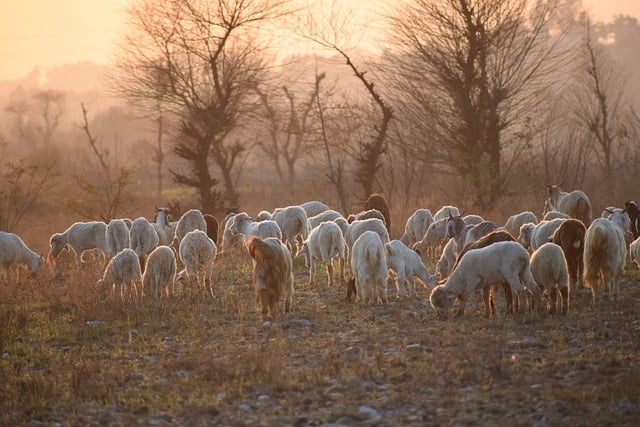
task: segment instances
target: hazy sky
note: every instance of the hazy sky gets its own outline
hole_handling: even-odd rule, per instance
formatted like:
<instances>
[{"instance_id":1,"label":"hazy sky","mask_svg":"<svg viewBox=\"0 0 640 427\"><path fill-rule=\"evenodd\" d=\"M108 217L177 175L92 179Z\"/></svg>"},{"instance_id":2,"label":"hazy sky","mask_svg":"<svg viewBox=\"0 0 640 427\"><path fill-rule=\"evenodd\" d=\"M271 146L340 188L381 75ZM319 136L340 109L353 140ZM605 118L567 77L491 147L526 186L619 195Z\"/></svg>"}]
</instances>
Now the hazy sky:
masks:
<instances>
[{"instance_id":1,"label":"hazy sky","mask_svg":"<svg viewBox=\"0 0 640 427\"><path fill-rule=\"evenodd\" d=\"M129 0L2 0L0 11L0 80L23 77L37 65L48 67L87 60L100 63L107 63L114 52L114 42L122 28L124 11ZM582 0L595 20L609 21L614 15L623 14L640 17L640 0Z\"/></svg>"}]
</instances>

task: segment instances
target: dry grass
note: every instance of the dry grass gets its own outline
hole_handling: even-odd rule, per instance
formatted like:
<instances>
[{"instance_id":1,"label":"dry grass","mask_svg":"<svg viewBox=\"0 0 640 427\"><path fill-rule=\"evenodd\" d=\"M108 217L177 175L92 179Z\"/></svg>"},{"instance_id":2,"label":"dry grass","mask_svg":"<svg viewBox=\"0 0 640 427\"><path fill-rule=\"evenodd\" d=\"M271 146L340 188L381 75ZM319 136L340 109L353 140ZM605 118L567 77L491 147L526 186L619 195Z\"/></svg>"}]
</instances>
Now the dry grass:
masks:
<instances>
[{"instance_id":1,"label":"dry grass","mask_svg":"<svg viewBox=\"0 0 640 427\"><path fill-rule=\"evenodd\" d=\"M23 425L35 420L46 423L120 425L134 424L299 425L328 423L394 425L634 425L640 413L640 272L629 271L621 288L623 296L617 306L590 307L590 293L575 293L568 317L504 316L489 321L482 317L480 304L471 308L463 318L440 322L425 299L397 300L386 306L364 307L345 302L343 287L309 289L304 265L296 259L296 292L292 317L262 325L251 285L251 264L247 255L217 259L214 282L216 299L182 290L168 302L148 298L140 304L115 302L93 288L97 274L87 271L54 279L46 268L36 279L0 285L0 425ZM317 277L326 283L322 268Z\"/></svg>"}]
</instances>

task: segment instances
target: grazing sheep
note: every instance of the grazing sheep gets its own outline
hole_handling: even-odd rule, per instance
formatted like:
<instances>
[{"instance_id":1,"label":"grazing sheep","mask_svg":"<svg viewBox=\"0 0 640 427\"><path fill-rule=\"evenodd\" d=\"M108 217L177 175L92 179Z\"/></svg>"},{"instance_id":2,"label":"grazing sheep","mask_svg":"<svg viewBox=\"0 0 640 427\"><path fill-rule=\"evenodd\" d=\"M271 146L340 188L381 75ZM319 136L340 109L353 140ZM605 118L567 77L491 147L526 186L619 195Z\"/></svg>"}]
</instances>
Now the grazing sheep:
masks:
<instances>
[{"instance_id":1,"label":"grazing sheep","mask_svg":"<svg viewBox=\"0 0 640 427\"><path fill-rule=\"evenodd\" d=\"M525 249L529 249L532 252L539 248L543 244L551 241L554 231L566 220L561 218L548 221L542 221L537 224L530 223L522 225L517 240Z\"/></svg>"},{"instance_id":2,"label":"grazing sheep","mask_svg":"<svg viewBox=\"0 0 640 427\"><path fill-rule=\"evenodd\" d=\"M351 214L346 217L349 224L357 220L361 220L375 218L382 220L386 225L386 221L384 215L379 211L375 209L370 210L362 211L355 214Z\"/></svg>"},{"instance_id":3,"label":"grazing sheep","mask_svg":"<svg viewBox=\"0 0 640 427\"><path fill-rule=\"evenodd\" d=\"M112 219L106 227L106 236L105 236L107 248L107 253L108 259L113 258L117 253L126 248L130 247L130 230L122 219Z\"/></svg>"},{"instance_id":4,"label":"grazing sheep","mask_svg":"<svg viewBox=\"0 0 640 427\"><path fill-rule=\"evenodd\" d=\"M581 278L583 273L583 260L584 240L586 232L586 227L580 220L573 218L569 218L564 221L555 231L552 238L552 242L558 245L562 248L567 264L570 281L570 286L571 290L577 290L578 282Z\"/></svg>"},{"instance_id":5,"label":"grazing sheep","mask_svg":"<svg viewBox=\"0 0 640 427\"><path fill-rule=\"evenodd\" d=\"M447 277L453 271L453 267L456 261L457 245L455 239L449 239L443 250L441 255L439 259L436 264L435 273L438 276L443 279Z\"/></svg>"},{"instance_id":6,"label":"grazing sheep","mask_svg":"<svg viewBox=\"0 0 640 427\"><path fill-rule=\"evenodd\" d=\"M216 245L218 244L219 224L217 218L213 215L208 213L203 215L206 225L206 231L207 235Z\"/></svg>"},{"instance_id":7,"label":"grazing sheep","mask_svg":"<svg viewBox=\"0 0 640 427\"><path fill-rule=\"evenodd\" d=\"M231 227L233 223L233 220L236 214L234 213L228 213L223 219L221 223L223 226L223 233L221 245L221 254L225 253L233 248L239 248L244 247L244 235L240 234L235 234L231 231Z\"/></svg>"},{"instance_id":8,"label":"grazing sheep","mask_svg":"<svg viewBox=\"0 0 640 427\"><path fill-rule=\"evenodd\" d=\"M383 243L378 233L368 230L361 234L354 243L351 253L351 268L355 278L356 298L356 302L368 303L372 304L388 302L386 284L388 276L388 270Z\"/></svg>"},{"instance_id":9,"label":"grazing sheep","mask_svg":"<svg viewBox=\"0 0 640 427\"><path fill-rule=\"evenodd\" d=\"M138 256L140 260L141 269L144 271L146 262L146 257L158 246L159 238L154 226L144 217L139 217L134 220L130 231L130 241L131 247Z\"/></svg>"},{"instance_id":10,"label":"grazing sheep","mask_svg":"<svg viewBox=\"0 0 640 427\"><path fill-rule=\"evenodd\" d=\"M297 241L301 242L307 239L310 230L307 216L305 210L299 206L290 206L282 209L276 209L273 215L273 219L277 224L282 234L282 238L285 243L291 252L293 257L295 258L298 246ZM265 236L268 237L275 237L273 236Z\"/></svg>"},{"instance_id":11,"label":"grazing sheep","mask_svg":"<svg viewBox=\"0 0 640 427\"><path fill-rule=\"evenodd\" d=\"M10 271L16 271L15 279L19 280L19 271L22 266L27 266L33 276L44 262L44 258L30 249L18 235L6 232L0 232L0 267L3 271L4 281L8 280L10 275Z\"/></svg>"},{"instance_id":12,"label":"grazing sheep","mask_svg":"<svg viewBox=\"0 0 640 427\"><path fill-rule=\"evenodd\" d=\"M580 190L576 190L569 193L563 192L559 185L547 185L547 192L552 204L558 211L566 213L571 217L579 219L588 227L591 222L592 214L592 210L590 201L586 194Z\"/></svg>"},{"instance_id":13,"label":"grazing sheep","mask_svg":"<svg viewBox=\"0 0 640 427\"><path fill-rule=\"evenodd\" d=\"M149 256L147 260L146 268L142 277L143 289L148 289L158 298L162 296L169 297L169 286L171 286L171 292L174 293L174 287L176 275L176 259L174 251L168 246L162 245L154 249Z\"/></svg>"},{"instance_id":14,"label":"grazing sheep","mask_svg":"<svg viewBox=\"0 0 640 427\"><path fill-rule=\"evenodd\" d=\"M458 208L454 206L446 205L440 208L434 215L434 221L438 221L442 219L446 219L450 216L457 217L455 216L460 216L460 213Z\"/></svg>"},{"instance_id":15,"label":"grazing sheep","mask_svg":"<svg viewBox=\"0 0 640 427\"><path fill-rule=\"evenodd\" d=\"M519 236L521 226L527 223L537 224L538 220L536 216L533 212L529 211L525 211L518 214L513 215L508 218L503 228L512 236Z\"/></svg>"},{"instance_id":16,"label":"grazing sheep","mask_svg":"<svg viewBox=\"0 0 640 427\"><path fill-rule=\"evenodd\" d=\"M412 247L417 242L423 239L429 227L434 221L431 211L428 209L417 209L408 219L406 224L404 233L400 239L403 243L409 247Z\"/></svg>"},{"instance_id":17,"label":"grazing sheep","mask_svg":"<svg viewBox=\"0 0 640 427\"><path fill-rule=\"evenodd\" d=\"M208 282L209 291L212 297L214 296L211 279L213 272L217 249L215 243L201 230L191 230L181 239L179 249L179 256L185 268L176 275L175 281L180 283L187 282L191 285L196 282L199 290L206 291Z\"/></svg>"},{"instance_id":18,"label":"grazing sheep","mask_svg":"<svg viewBox=\"0 0 640 427\"><path fill-rule=\"evenodd\" d=\"M431 293L430 302L438 314L443 317L448 313L458 295L461 300L458 316L463 315L467 298L478 288L483 289L483 298L485 309L485 316L492 316L489 302L490 288L495 284L505 282L517 293L519 301L524 301L525 288L534 295L536 306L540 308L540 291L533 278L530 269L530 258L528 252L519 244L515 242L498 242L483 248L468 251L462 258L457 267L446 280L445 284L436 286ZM524 304L520 304L520 312L524 313Z\"/></svg>"},{"instance_id":19,"label":"grazing sheep","mask_svg":"<svg viewBox=\"0 0 640 427\"><path fill-rule=\"evenodd\" d=\"M132 295L131 290L135 291L136 298L144 296L144 291L141 287L141 294L138 293L138 284L142 285L142 276L140 264L138 256L135 251L129 248L125 248L114 256L110 261L106 268L102 278L98 280L96 284L98 288L112 286L114 298L116 294L116 287L120 287L120 300L124 299L124 289L128 284L130 287L128 293L130 298Z\"/></svg>"},{"instance_id":20,"label":"grazing sheep","mask_svg":"<svg viewBox=\"0 0 640 427\"><path fill-rule=\"evenodd\" d=\"M390 210L389 205L383 195L379 194L371 194L368 198L364 205L364 209L365 211L374 209L380 212L384 217L384 223L390 235L392 226L391 221Z\"/></svg>"},{"instance_id":21,"label":"grazing sheep","mask_svg":"<svg viewBox=\"0 0 640 427\"><path fill-rule=\"evenodd\" d=\"M606 218L596 218L587 229L585 236L583 259L584 265L584 277L585 285L591 289L594 305L597 301L599 291L606 286L610 298L616 299L619 292L619 282L622 276L627 253L626 244L622 230Z\"/></svg>"},{"instance_id":22,"label":"grazing sheep","mask_svg":"<svg viewBox=\"0 0 640 427\"><path fill-rule=\"evenodd\" d=\"M312 229L306 241L304 241L297 256L304 256L309 267L309 285L313 286L315 281L316 263L316 259L321 259L326 265L328 280L328 286L333 286L334 281L333 276L333 268L332 261L334 257L338 257L341 282L344 282L344 267L346 256L346 244L341 229L336 223L329 221L321 223L317 228Z\"/></svg>"},{"instance_id":23,"label":"grazing sheep","mask_svg":"<svg viewBox=\"0 0 640 427\"><path fill-rule=\"evenodd\" d=\"M57 258L60 252L66 247L70 248L74 253L78 270L82 265L82 255L84 251L92 249L98 249L106 256L108 250L106 240L106 231L107 225L103 222L95 221L89 222L77 222L72 225L62 233L56 233L51 236L50 241L50 255L53 259Z\"/></svg>"},{"instance_id":24,"label":"grazing sheep","mask_svg":"<svg viewBox=\"0 0 640 427\"><path fill-rule=\"evenodd\" d=\"M416 278L420 280L427 289L431 290L437 285L438 277L429 273L423 263L418 254L399 240L393 240L384 244L387 265L389 269L395 273L396 277L396 289L398 297L405 297L409 295L418 296L414 280Z\"/></svg>"},{"instance_id":25,"label":"grazing sheep","mask_svg":"<svg viewBox=\"0 0 640 427\"><path fill-rule=\"evenodd\" d=\"M330 209L325 203L318 201L309 201L298 205L303 208L308 218L315 216L321 213Z\"/></svg>"},{"instance_id":26,"label":"grazing sheep","mask_svg":"<svg viewBox=\"0 0 640 427\"><path fill-rule=\"evenodd\" d=\"M293 262L290 252L278 238L270 238L262 239L254 235L246 243L248 251L253 260L253 273L256 296L256 302L260 304L262 320L274 317L276 305L284 301L284 314L291 311L294 292Z\"/></svg>"},{"instance_id":27,"label":"grazing sheep","mask_svg":"<svg viewBox=\"0 0 640 427\"><path fill-rule=\"evenodd\" d=\"M341 218L342 216L340 213L334 210L328 210L316 215L308 218L310 229L315 228L323 222L329 221L333 221L338 218Z\"/></svg>"},{"instance_id":28,"label":"grazing sheep","mask_svg":"<svg viewBox=\"0 0 640 427\"><path fill-rule=\"evenodd\" d=\"M195 230L200 230L207 234L207 223L201 211L197 209L191 209L183 214L178 221L175 230L175 235L172 244L173 248L178 248L181 241L188 232Z\"/></svg>"},{"instance_id":29,"label":"grazing sheep","mask_svg":"<svg viewBox=\"0 0 640 427\"><path fill-rule=\"evenodd\" d=\"M280 228L276 222L272 220L268 220L260 222L253 222L248 214L243 212L235 215L231 221L230 230L232 234L242 234L247 241L252 236L256 236L264 240L265 239L271 237L282 239L282 234Z\"/></svg>"},{"instance_id":30,"label":"grazing sheep","mask_svg":"<svg viewBox=\"0 0 640 427\"><path fill-rule=\"evenodd\" d=\"M568 313L569 303L569 281L567 263L562 249L559 245L550 242L542 245L531 255L530 262L530 269L536 283L540 288L548 293L549 297L549 303L547 309L549 314L556 314L557 297L558 291L562 299L561 312L564 316Z\"/></svg>"}]
</instances>

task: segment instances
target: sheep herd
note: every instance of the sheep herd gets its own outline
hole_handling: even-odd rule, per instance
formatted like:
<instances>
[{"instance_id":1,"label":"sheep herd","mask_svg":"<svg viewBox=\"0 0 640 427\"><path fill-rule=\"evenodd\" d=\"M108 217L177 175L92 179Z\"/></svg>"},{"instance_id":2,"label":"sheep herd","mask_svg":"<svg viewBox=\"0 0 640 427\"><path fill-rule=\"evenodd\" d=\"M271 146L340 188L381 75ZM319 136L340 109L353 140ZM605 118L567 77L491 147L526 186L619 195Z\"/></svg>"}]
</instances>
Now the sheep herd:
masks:
<instances>
[{"instance_id":1,"label":"sheep herd","mask_svg":"<svg viewBox=\"0 0 640 427\"><path fill-rule=\"evenodd\" d=\"M294 296L294 258L303 257L309 270L309 286L317 286L317 263L325 263L328 285L332 287L336 279L333 266L338 261L340 283L346 286L348 300L353 294L357 304L386 304L389 300L388 284L390 272L395 280L395 298L418 297L417 280L430 294L429 301L437 314L445 318L458 300L457 315L461 315L470 296L480 289L486 317L494 316L496 289L504 292L505 311L523 313L527 310L568 313L571 293L583 285L591 290L594 305L603 296L605 287L609 298L616 298L628 254L640 264L640 247L637 222L640 212L635 201L628 201L623 208L607 207L600 218L592 220L590 200L582 191L566 193L557 186L549 186L543 219L528 211L512 215L502 227L477 215L462 216L455 206L444 206L433 215L429 209L418 209L408 218L402 237L390 240L390 210L384 196L372 194L361 212L346 216L317 201L260 212L255 221L245 212L227 214L221 221L196 209L188 210L176 222L171 222L167 208L156 208L155 223L143 217L135 219L113 219L108 224L98 221L74 223L64 231L51 235L49 258L55 275L60 273L55 261L65 248L74 254L77 269L81 269L83 252L90 251L105 268L95 286L112 291L112 298L141 298L146 294L165 299L175 294L175 284L215 296L212 278L216 257L236 248L252 259L256 302L260 305L263 318L271 318L291 312ZM18 235L0 231L0 259L4 280L14 280L25 267L34 275L45 259L29 249ZM437 261L433 275L425 268L425 259Z\"/></svg>"}]
</instances>

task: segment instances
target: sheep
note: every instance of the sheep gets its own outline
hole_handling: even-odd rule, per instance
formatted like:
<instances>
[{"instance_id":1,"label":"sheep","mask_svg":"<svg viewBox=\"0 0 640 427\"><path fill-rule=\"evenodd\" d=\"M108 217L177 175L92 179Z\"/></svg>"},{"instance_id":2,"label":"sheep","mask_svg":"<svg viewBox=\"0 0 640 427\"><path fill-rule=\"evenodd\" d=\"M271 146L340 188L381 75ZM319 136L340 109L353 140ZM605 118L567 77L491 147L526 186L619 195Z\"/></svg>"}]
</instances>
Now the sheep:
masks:
<instances>
[{"instance_id":1,"label":"sheep","mask_svg":"<svg viewBox=\"0 0 640 427\"><path fill-rule=\"evenodd\" d=\"M428 272L418 254L399 240L393 240L384 244L387 265L389 269L395 273L396 277L396 289L398 297L406 297L408 294L407 289L413 296L418 296L414 280L416 278L420 280L427 289L432 290L437 284L438 280L438 276L432 275Z\"/></svg>"},{"instance_id":2,"label":"sheep","mask_svg":"<svg viewBox=\"0 0 640 427\"><path fill-rule=\"evenodd\" d=\"M308 218L304 209L299 206L290 206L282 209L276 209L273 215L273 219L277 224L281 232L283 241L288 247L292 253L292 256L295 258L297 250L297 238L300 241L304 241L308 237L310 229L309 226ZM265 236L268 237L275 237L273 236Z\"/></svg>"},{"instance_id":3,"label":"sheep","mask_svg":"<svg viewBox=\"0 0 640 427\"><path fill-rule=\"evenodd\" d=\"M567 263L562 248L558 245L554 243L548 242L539 247L531 256L530 261L530 269L536 284L549 295L549 302L547 308L549 314L556 314L557 297L558 291L562 297L561 312L564 316L568 313L569 305L569 280Z\"/></svg>"},{"instance_id":4,"label":"sheep","mask_svg":"<svg viewBox=\"0 0 640 427\"><path fill-rule=\"evenodd\" d=\"M263 321L274 316L276 306L283 300L285 315L291 311L294 292L294 286L293 263L291 254L285 245L277 238L270 238L262 239L253 235L246 244L249 254L253 260L253 274L256 297L256 303L261 304L261 317Z\"/></svg>"},{"instance_id":5,"label":"sheep","mask_svg":"<svg viewBox=\"0 0 640 427\"><path fill-rule=\"evenodd\" d=\"M570 193L563 192L559 185L547 185L547 194L553 205L558 211L566 213L571 217L579 219L588 227L591 223L592 213L591 202L585 193L579 190L575 190Z\"/></svg>"},{"instance_id":6,"label":"sheep","mask_svg":"<svg viewBox=\"0 0 640 427\"><path fill-rule=\"evenodd\" d=\"M586 232L586 226L579 220L574 218L570 218L563 221L555 231L552 237L552 242L558 245L562 248L567 264L570 282L570 286L571 290L577 290L578 282L582 276L583 270L583 258L584 240Z\"/></svg>"},{"instance_id":7,"label":"sheep","mask_svg":"<svg viewBox=\"0 0 640 427\"><path fill-rule=\"evenodd\" d=\"M188 232L195 230L200 230L207 233L207 223L201 211L197 209L191 209L183 214L178 221L175 230L175 235L171 245L175 248L178 248L181 241Z\"/></svg>"},{"instance_id":8,"label":"sheep","mask_svg":"<svg viewBox=\"0 0 640 427\"><path fill-rule=\"evenodd\" d=\"M109 260L122 250L130 247L130 230L122 219L112 219L106 227L106 236L105 236L107 248L107 256Z\"/></svg>"},{"instance_id":9,"label":"sheep","mask_svg":"<svg viewBox=\"0 0 640 427\"><path fill-rule=\"evenodd\" d=\"M173 239L174 229L171 227L169 217L169 208L159 208L155 207L155 222L152 224L158 235L159 241L159 245L168 245Z\"/></svg>"},{"instance_id":10,"label":"sheep","mask_svg":"<svg viewBox=\"0 0 640 427\"><path fill-rule=\"evenodd\" d=\"M316 259L321 259L326 265L328 280L328 286L332 287L334 282L333 275L333 268L332 261L334 257L338 257L341 282L344 282L344 267L346 256L346 244L340 227L334 222L329 221L321 223L318 227L311 230L308 237L302 244L297 256L301 257L304 256L309 268L309 285L314 286L316 267Z\"/></svg>"},{"instance_id":11,"label":"sheep","mask_svg":"<svg viewBox=\"0 0 640 427\"><path fill-rule=\"evenodd\" d=\"M435 273L437 275L441 278L446 278L450 273L453 269L456 260L457 246L455 239L449 239L443 250L441 255L439 259L436 264Z\"/></svg>"},{"instance_id":12,"label":"sheep","mask_svg":"<svg viewBox=\"0 0 640 427\"><path fill-rule=\"evenodd\" d=\"M255 236L265 239L271 237L282 239L282 233L277 223L272 220L268 220L260 222L253 222L248 214L243 212L235 215L231 221L230 230L232 234L243 234L245 239Z\"/></svg>"},{"instance_id":13,"label":"sheep","mask_svg":"<svg viewBox=\"0 0 640 427\"><path fill-rule=\"evenodd\" d=\"M316 215L308 218L310 229L315 228L323 222L329 221L333 221L337 218L342 217L342 214L334 210L328 210Z\"/></svg>"},{"instance_id":14,"label":"sheep","mask_svg":"<svg viewBox=\"0 0 640 427\"><path fill-rule=\"evenodd\" d=\"M221 254L225 253L233 248L239 248L244 247L244 235L240 234L236 234L232 233L231 228L236 213L228 213L223 219L221 223L223 226L223 232L221 245L220 252Z\"/></svg>"},{"instance_id":15,"label":"sheep","mask_svg":"<svg viewBox=\"0 0 640 427\"><path fill-rule=\"evenodd\" d=\"M411 248L414 244L422 239L426 233L428 228L434 221L431 211L428 209L417 209L407 220L404 233L400 238L403 243Z\"/></svg>"},{"instance_id":16,"label":"sheep","mask_svg":"<svg viewBox=\"0 0 640 427\"><path fill-rule=\"evenodd\" d=\"M172 294L175 290L175 282L177 265L174 251L168 246L162 245L155 248L148 257L145 270L142 279L143 289L149 289L158 298L164 295L169 296L169 286L171 285Z\"/></svg>"},{"instance_id":17,"label":"sheep","mask_svg":"<svg viewBox=\"0 0 640 427\"><path fill-rule=\"evenodd\" d=\"M124 290L125 286L130 285L129 296L132 297L131 288L135 291L136 298L143 296L144 291L141 286L141 294L138 293L138 284L142 284L142 276L140 264L138 256L134 250L129 248L125 248L114 256L108 264L102 278L95 283L98 288L112 286L113 290L113 296L115 297L116 291L116 287L120 287L120 300L124 299ZM136 225L134 221L132 226Z\"/></svg>"},{"instance_id":18,"label":"sheep","mask_svg":"<svg viewBox=\"0 0 640 427\"><path fill-rule=\"evenodd\" d=\"M77 222L73 224L62 233L56 233L51 236L50 241L50 258L54 260L58 257L59 253L66 247L70 248L74 254L78 270L80 270L82 265L82 255L84 251L92 249L98 249L106 256L108 250L106 240L106 230L107 226L104 222L98 221L93 221L89 222Z\"/></svg>"},{"instance_id":19,"label":"sheep","mask_svg":"<svg viewBox=\"0 0 640 427\"><path fill-rule=\"evenodd\" d=\"M517 214L510 216L505 223L503 227L511 236L518 236L520 231L521 226L527 223L531 223L536 224L539 222L536 216L533 212L529 211L524 211Z\"/></svg>"},{"instance_id":20,"label":"sheep","mask_svg":"<svg viewBox=\"0 0 640 427\"><path fill-rule=\"evenodd\" d=\"M607 286L609 298L616 299L619 292L619 282L622 276L627 253L626 244L622 230L606 218L596 218L587 229L585 236L583 257L585 285L591 289L594 305L597 301L597 297L602 287Z\"/></svg>"},{"instance_id":21,"label":"sheep","mask_svg":"<svg viewBox=\"0 0 640 427\"><path fill-rule=\"evenodd\" d=\"M298 206L302 207L309 218L317 215L321 213L330 209L325 203L318 201L309 201L301 204Z\"/></svg>"},{"instance_id":22,"label":"sheep","mask_svg":"<svg viewBox=\"0 0 640 427\"><path fill-rule=\"evenodd\" d=\"M434 215L434 221L437 221L442 219L446 219L450 216L460 216L460 213L457 207L448 205L445 205L440 208Z\"/></svg>"},{"instance_id":23,"label":"sheep","mask_svg":"<svg viewBox=\"0 0 640 427\"><path fill-rule=\"evenodd\" d=\"M566 220L561 218L548 221L542 221L537 224L530 223L522 225L517 240L525 249L529 249L532 252L539 248L544 243L551 241L554 231Z\"/></svg>"},{"instance_id":24,"label":"sheep","mask_svg":"<svg viewBox=\"0 0 640 427\"><path fill-rule=\"evenodd\" d=\"M12 233L0 231L0 267L3 271L4 280L8 280L10 271L15 269L16 275L16 281L19 277L19 269L23 266L27 266L32 275L35 275L44 262L44 258L30 249L18 235Z\"/></svg>"},{"instance_id":25,"label":"sheep","mask_svg":"<svg viewBox=\"0 0 640 427\"><path fill-rule=\"evenodd\" d=\"M142 271L144 271L146 263L146 257L159 245L159 238L154 226L144 217L139 217L134 220L130 232L130 241L131 247L139 258Z\"/></svg>"},{"instance_id":26,"label":"sheep","mask_svg":"<svg viewBox=\"0 0 640 427\"><path fill-rule=\"evenodd\" d=\"M354 276L356 292L356 302L368 303L372 304L388 302L387 295L386 284L388 276L388 270L383 242L378 233L368 230L359 236L354 243L351 253L351 266Z\"/></svg>"},{"instance_id":27,"label":"sheep","mask_svg":"<svg viewBox=\"0 0 640 427\"><path fill-rule=\"evenodd\" d=\"M629 248L632 261L635 262L638 267L640 267L640 238L636 238L630 245L630 248Z\"/></svg>"},{"instance_id":28,"label":"sheep","mask_svg":"<svg viewBox=\"0 0 640 427\"><path fill-rule=\"evenodd\" d=\"M206 226L206 231L207 235L216 245L218 244L219 224L218 220L215 216L211 214L205 213L203 216L205 220Z\"/></svg>"},{"instance_id":29,"label":"sheep","mask_svg":"<svg viewBox=\"0 0 640 427\"><path fill-rule=\"evenodd\" d=\"M370 195L364 205L364 209L365 211L374 209L379 211L384 217L384 223L386 227L389 234L391 234L392 225L391 220L389 204L383 195L375 193Z\"/></svg>"},{"instance_id":30,"label":"sheep","mask_svg":"<svg viewBox=\"0 0 640 427\"><path fill-rule=\"evenodd\" d=\"M177 273L175 281L179 283L187 282L191 284L195 282L200 290L206 291L208 282L209 291L212 297L214 297L211 278L212 277L217 250L215 243L207 236L206 232L197 229L187 232L180 241L179 252L180 259L184 265L184 269Z\"/></svg>"},{"instance_id":31,"label":"sheep","mask_svg":"<svg viewBox=\"0 0 640 427\"><path fill-rule=\"evenodd\" d=\"M519 301L524 301L525 289L533 294L536 307L540 307L540 291L531 273L529 253L518 243L509 241L495 243L486 247L469 251L463 256L457 267L447 279L445 283L435 287L431 293L430 300L432 306L441 317L445 317L456 299L460 295L461 301L457 316L461 316L464 312L467 298L478 288L482 289L486 317L492 316L489 300L490 289L493 284L505 282L509 284L511 290L517 293ZM524 313L524 304L520 304L519 311Z\"/></svg>"}]
</instances>

